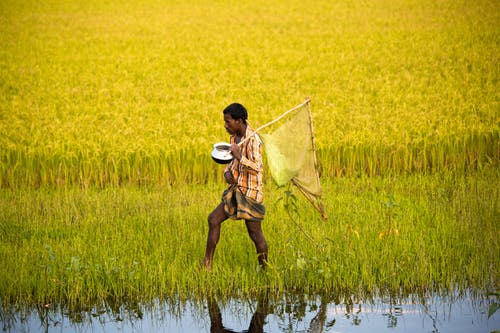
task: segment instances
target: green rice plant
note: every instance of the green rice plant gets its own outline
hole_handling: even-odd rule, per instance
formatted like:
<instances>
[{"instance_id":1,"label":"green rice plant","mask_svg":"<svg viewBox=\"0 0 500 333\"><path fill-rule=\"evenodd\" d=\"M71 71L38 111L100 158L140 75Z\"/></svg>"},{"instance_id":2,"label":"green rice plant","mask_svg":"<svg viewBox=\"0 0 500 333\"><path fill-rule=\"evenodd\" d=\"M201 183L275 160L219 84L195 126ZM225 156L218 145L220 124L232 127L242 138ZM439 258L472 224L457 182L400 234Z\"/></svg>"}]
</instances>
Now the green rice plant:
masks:
<instances>
[{"instance_id":1,"label":"green rice plant","mask_svg":"<svg viewBox=\"0 0 500 333\"><path fill-rule=\"evenodd\" d=\"M282 205L286 191L266 184L266 216L263 227L269 246L269 268L265 271L259 270L255 250L242 221L223 222L221 238L214 259L214 270L211 274L200 269L207 233L207 215L219 202L223 185L192 185L141 187L134 186L45 189L1 189L0 194L0 295L3 303L34 304L62 303L69 304L94 304L109 299L151 300L160 297L196 298L211 294L229 297L240 295L254 296L264 290L276 293L295 291L314 294L319 292L369 295L458 290L498 290L499 247L496 234L500 203L499 174L493 170L463 176L447 174L382 177L342 178L324 182L324 204L330 219L325 223L300 195L290 188L288 206Z\"/></svg>"}]
</instances>

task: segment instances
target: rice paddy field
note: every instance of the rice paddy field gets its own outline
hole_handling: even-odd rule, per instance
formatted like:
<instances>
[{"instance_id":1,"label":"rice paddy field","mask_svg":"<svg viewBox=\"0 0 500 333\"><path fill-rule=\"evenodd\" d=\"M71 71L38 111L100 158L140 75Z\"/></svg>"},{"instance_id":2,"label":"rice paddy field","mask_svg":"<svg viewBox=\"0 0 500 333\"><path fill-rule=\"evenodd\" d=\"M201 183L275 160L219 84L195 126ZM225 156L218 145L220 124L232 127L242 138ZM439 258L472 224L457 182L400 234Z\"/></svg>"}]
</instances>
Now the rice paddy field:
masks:
<instances>
[{"instance_id":1,"label":"rice paddy field","mask_svg":"<svg viewBox=\"0 0 500 333\"><path fill-rule=\"evenodd\" d=\"M14 1L2 0L0 6L0 298L4 304L89 304L109 299L191 298L209 294L227 296L260 294L262 290L359 294L420 293L471 289L483 294L498 291L500 255L498 232L500 217L500 96L499 81L500 5L499 1L354 0L318 1ZM222 121L222 108L235 101L247 106L253 127L265 124L310 96L325 208L330 218L325 223L300 196L289 196L266 175L266 217L263 226L270 249L268 270L259 272L253 247L242 222L225 222L212 273L199 270L207 233L206 215L217 205L224 187L221 167L209 158L213 143L228 140Z\"/></svg>"}]
</instances>

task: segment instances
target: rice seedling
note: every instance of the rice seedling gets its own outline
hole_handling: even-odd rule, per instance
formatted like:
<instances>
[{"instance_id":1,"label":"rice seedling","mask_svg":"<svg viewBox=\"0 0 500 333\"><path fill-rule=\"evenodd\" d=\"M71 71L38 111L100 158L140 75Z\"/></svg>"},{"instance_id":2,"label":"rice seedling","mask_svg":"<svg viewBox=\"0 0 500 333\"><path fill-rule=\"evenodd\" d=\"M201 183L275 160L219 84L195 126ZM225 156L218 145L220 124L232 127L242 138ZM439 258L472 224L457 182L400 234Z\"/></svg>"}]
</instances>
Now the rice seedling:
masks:
<instances>
[{"instance_id":1,"label":"rice seedling","mask_svg":"<svg viewBox=\"0 0 500 333\"><path fill-rule=\"evenodd\" d=\"M228 221L223 224L221 240L216 253L213 274L199 269L203 255L207 228L206 216L218 201L222 186L184 185L167 189L162 187L122 187L84 190L78 189L0 190L0 233L0 294L4 303L36 303L95 304L109 298L118 299L122 298L151 300L160 297L198 298L208 294L231 297L238 295L253 295L268 289L273 293L296 291L312 294L320 292L374 295L387 292L402 293L473 289L494 291L497 287L499 262L496 232L500 205L499 176L497 171L467 176L426 176L378 177L357 179L345 178L325 183L325 204L330 220L324 223L308 205L297 196L293 221L282 199L284 192L269 185L267 200L268 213L263 226L270 248L269 269L259 272L254 249L242 222Z\"/></svg>"}]
</instances>

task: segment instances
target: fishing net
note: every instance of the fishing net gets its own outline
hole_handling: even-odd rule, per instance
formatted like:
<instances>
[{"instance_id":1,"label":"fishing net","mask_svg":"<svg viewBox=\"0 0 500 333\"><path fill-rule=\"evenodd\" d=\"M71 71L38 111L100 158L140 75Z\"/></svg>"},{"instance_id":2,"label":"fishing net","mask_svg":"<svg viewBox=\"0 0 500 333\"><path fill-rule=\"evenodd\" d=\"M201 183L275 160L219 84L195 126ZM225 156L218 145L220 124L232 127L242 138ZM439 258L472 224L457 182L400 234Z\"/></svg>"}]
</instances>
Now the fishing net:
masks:
<instances>
[{"instance_id":1,"label":"fishing net","mask_svg":"<svg viewBox=\"0 0 500 333\"><path fill-rule=\"evenodd\" d=\"M290 181L298 188L322 215L326 220L326 214L321 199L322 190L317 169L312 122L312 119L309 106L309 101L306 102L282 115L279 120L267 126L258 133L263 141L271 176L278 185L284 185Z\"/></svg>"}]
</instances>

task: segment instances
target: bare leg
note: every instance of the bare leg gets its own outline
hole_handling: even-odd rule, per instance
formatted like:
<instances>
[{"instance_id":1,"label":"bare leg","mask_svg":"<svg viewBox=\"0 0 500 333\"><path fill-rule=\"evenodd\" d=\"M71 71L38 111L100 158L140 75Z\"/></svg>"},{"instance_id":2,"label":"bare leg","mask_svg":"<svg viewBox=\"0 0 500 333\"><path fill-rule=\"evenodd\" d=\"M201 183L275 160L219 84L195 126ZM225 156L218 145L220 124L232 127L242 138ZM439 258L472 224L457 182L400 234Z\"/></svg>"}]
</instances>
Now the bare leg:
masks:
<instances>
[{"instance_id":1,"label":"bare leg","mask_svg":"<svg viewBox=\"0 0 500 333\"><path fill-rule=\"evenodd\" d=\"M267 263L267 258L268 250L266 241L261 228L261 222L257 222L245 221L248 233L255 245L258 256L258 260L261 267L265 268Z\"/></svg>"},{"instance_id":2,"label":"bare leg","mask_svg":"<svg viewBox=\"0 0 500 333\"><path fill-rule=\"evenodd\" d=\"M209 228L206 247L206 251L205 256L203 261L203 265L209 272L212 268L212 263L215 249L220 237L220 229L222 222L228 218L224 210L224 204L220 203L210 214L208 218L208 224Z\"/></svg>"},{"instance_id":3,"label":"bare leg","mask_svg":"<svg viewBox=\"0 0 500 333\"><path fill-rule=\"evenodd\" d=\"M267 295L259 297L256 311L252 317L247 333L262 333L264 332L263 328L265 324L265 320L267 316L268 312L269 303L268 297Z\"/></svg>"},{"instance_id":4,"label":"bare leg","mask_svg":"<svg viewBox=\"0 0 500 333\"><path fill-rule=\"evenodd\" d=\"M207 301L208 308L211 325L210 330L211 333L218 333L223 332L224 328L223 325L221 312L216 300L212 297L210 296Z\"/></svg>"}]
</instances>

